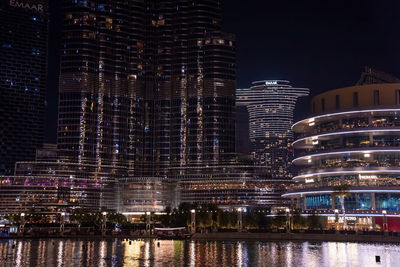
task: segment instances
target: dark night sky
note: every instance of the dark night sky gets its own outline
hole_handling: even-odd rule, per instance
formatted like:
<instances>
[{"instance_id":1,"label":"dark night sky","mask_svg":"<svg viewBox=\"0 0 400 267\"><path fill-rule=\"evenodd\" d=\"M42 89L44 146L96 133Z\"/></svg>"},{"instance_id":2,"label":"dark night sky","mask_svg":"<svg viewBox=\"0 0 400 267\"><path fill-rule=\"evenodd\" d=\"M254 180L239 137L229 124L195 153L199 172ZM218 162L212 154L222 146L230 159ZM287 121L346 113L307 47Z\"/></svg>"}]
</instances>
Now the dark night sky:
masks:
<instances>
[{"instance_id":1,"label":"dark night sky","mask_svg":"<svg viewBox=\"0 0 400 267\"><path fill-rule=\"evenodd\" d=\"M235 34L237 41L237 84L239 88L250 86L251 81L265 79L288 79L296 86L311 88L311 96L330 89L356 84L365 65L393 74L400 77L400 1L370 0L324 1L290 1L250 0L244 1L224 0L223 18L224 30ZM59 25L60 13L58 0L50 0L51 17L49 51L49 84L45 142L55 142L56 136L57 106L57 91L59 44ZM307 115L309 99L299 102L296 120Z\"/></svg>"}]
</instances>

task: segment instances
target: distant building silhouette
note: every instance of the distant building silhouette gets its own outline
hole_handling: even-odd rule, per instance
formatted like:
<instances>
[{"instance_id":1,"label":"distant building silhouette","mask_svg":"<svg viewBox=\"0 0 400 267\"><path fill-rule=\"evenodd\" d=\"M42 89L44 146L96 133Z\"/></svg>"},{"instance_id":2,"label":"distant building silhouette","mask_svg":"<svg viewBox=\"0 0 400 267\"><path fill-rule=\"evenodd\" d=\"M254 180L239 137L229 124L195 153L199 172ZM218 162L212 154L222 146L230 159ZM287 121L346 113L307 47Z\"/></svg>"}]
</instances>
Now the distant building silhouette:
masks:
<instances>
[{"instance_id":1,"label":"distant building silhouette","mask_svg":"<svg viewBox=\"0 0 400 267\"><path fill-rule=\"evenodd\" d=\"M390 74L385 73L385 72L374 69L369 67L365 67L364 71L363 71L359 80L356 84L357 85L375 84L390 83L399 83L400 79L397 78Z\"/></svg>"},{"instance_id":2,"label":"distant building silhouette","mask_svg":"<svg viewBox=\"0 0 400 267\"><path fill-rule=\"evenodd\" d=\"M48 22L47 0L39 0L21 5L14 1L0 1L0 8L1 23L0 32L0 174L13 174L16 161L35 160L35 152L43 143L45 99L47 83L47 56Z\"/></svg>"}]
</instances>

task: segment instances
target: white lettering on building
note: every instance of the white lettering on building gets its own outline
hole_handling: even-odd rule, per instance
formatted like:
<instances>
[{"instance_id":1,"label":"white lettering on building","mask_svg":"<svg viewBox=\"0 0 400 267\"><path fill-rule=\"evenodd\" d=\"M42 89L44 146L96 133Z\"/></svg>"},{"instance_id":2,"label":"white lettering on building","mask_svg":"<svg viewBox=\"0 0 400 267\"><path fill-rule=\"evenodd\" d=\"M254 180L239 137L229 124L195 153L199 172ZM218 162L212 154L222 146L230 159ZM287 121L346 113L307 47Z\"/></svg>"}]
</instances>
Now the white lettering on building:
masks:
<instances>
[{"instance_id":1,"label":"white lettering on building","mask_svg":"<svg viewBox=\"0 0 400 267\"><path fill-rule=\"evenodd\" d=\"M359 179L377 179L377 176L375 175L363 175L359 174Z\"/></svg>"},{"instance_id":2,"label":"white lettering on building","mask_svg":"<svg viewBox=\"0 0 400 267\"><path fill-rule=\"evenodd\" d=\"M276 85L279 83L276 81L265 81L265 85Z\"/></svg>"},{"instance_id":3,"label":"white lettering on building","mask_svg":"<svg viewBox=\"0 0 400 267\"><path fill-rule=\"evenodd\" d=\"M15 7L23 8L25 9L34 10L38 12L43 12L43 5L39 4L30 4L21 2L14 0L10 0L9 5Z\"/></svg>"},{"instance_id":4,"label":"white lettering on building","mask_svg":"<svg viewBox=\"0 0 400 267\"><path fill-rule=\"evenodd\" d=\"M346 221L357 221L357 217L353 216L346 216ZM335 216L328 216L328 221L335 221ZM343 222L343 217L341 214L338 219L339 219L339 222Z\"/></svg>"}]
</instances>

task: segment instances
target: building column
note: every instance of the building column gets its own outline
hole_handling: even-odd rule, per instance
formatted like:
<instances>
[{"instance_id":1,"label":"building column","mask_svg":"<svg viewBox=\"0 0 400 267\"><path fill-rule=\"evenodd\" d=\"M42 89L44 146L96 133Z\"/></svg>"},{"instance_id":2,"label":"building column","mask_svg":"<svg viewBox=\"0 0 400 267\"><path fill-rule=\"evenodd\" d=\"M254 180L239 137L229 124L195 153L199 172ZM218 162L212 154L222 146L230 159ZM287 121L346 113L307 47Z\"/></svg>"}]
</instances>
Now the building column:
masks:
<instances>
[{"instance_id":1,"label":"building column","mask_svg":"<svg viewBox=\"0 0 400 267\"><path fill-rule=\"evenodd\" d=\"M371 210L376 210L376 205L375 196L375 192L372 192L371 195Z\"/></svg>"},{"instance_id":2,"label":"building column","mask_svg":"<svg viewBox=\"0 0 400 267\"><path fill-rule=\"evenodd\" d=\"M372 216L371 218L372 228L375 232L376 230L376 223L375 216Z\"/></svg>"},{"instance_id":3,"label":"building column","mask_svg":"<svg viewBox=\"0 0 400 267\"><path fill-rule=\"evenodd\" d=\"M376 203L375 196L375 192L372 192L371 195L371 210L375 211L376 209ZM372 228L375 232L376 228L376 223L375 216L373 216L371 218L372 224Z\"/></svg>"}]
</instances>

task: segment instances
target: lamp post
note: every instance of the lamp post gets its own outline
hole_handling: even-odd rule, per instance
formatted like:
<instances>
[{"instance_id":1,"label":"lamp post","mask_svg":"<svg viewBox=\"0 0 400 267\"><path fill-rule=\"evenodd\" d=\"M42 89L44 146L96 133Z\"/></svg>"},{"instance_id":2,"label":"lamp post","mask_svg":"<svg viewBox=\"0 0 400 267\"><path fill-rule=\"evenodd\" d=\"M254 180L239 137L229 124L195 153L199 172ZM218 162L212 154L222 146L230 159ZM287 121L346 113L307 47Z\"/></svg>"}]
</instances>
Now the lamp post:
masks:
<instances>
[{"instance_id":1,"label":"lamp post","mask_svg":"<svg viewBox=\"0 0 400 267\"><path fill-rule=\"evenodd\" d=\"M151 227L150 222L151 216L151 212L146 212L146 232L149 233L150 233Z\"/></svg>"},{"instance_id":2,"label":"lamp post","mask_svg":"<svg viewBox=\"0 0 400 267\"><path fill-rule=\"evenodd\" d=\"M242 213L243 209L241 208L239 208L237 209L238 213L238 222L237 224L238 228L238 232L241 232L242 231L243 223Z\"/></svg>"},{"instance_id":3,"label":"lamp post","mask_svg":"<svg viewBox=\"0 0 400 267\"><path fill-rule=\"evenodd\" d=\"M286 213L286 231L289 232L291 231L290 218L290 209L288 208L285 209Z\"/></svg>"},{"instance_id":4,"label":"lamp post","mask_svg":"<svg viewBox=\"0 0 400 267\"><path fill-rule=\"evenodd\" d=\"M20 215L21 222L20 223L20 229L19 234L22 235L24 234L25 220L25 213L22 212Z\"/></svg>"},{"instance_id":5,"label":"lamp post","mask_svg":"<svg viewBox=\"0 0 400 267\"><path fill-rule=\"evenodd\" d=\"M62 236L64 233L65 216L65 212L63 212L61 213L61 217L60 232Z\"/></svg>"},{"instance_id":6,"label":"lamp post","mask_svg":"<svg viewBox=\"0 0 400 267\"><path fill-rule=\"evenodd\" d=\"M190 210L191 214L191 232L192 234L196 232L196 224L195 220L196 220L195 216L196 212L195 209L191 209L193 210Z\"/></svg>"},{"instance_id":7,"label":"lamp post","mask_svg":"<svg viewBox=\"0 0 400 267\"><path fill-rule=\"evenodd\" d=\"M107 219L106 215L107 217L107 212L103 211L105 212L102 212L103 217L102 220L102 224L101 228L102 236L105 236L106 232L106 227Z\"/></svg>"},{"instance_id":8,"label":"lamp post","mask_svg":"<svg viewBox=\"0 0 400 267\"><path fill-rule=\"evenodd\" d=\"M339 213L338 209L336 209L334 210L335 216L335 230L338 231L338 226L339 218L339 214L337 213Z\"/></svg>"},{"instance_id":9,"label":"lamp post","mask_svg":"<svg viewBox=\"0 0 400 267\"><path fill-rule=\"evenodd\" d=\"M386 233L388 230L387 218L386 214L387 216L387 211L385 210L382 211L383 217L383 229Z\"/></svg>"}]
</instances>

